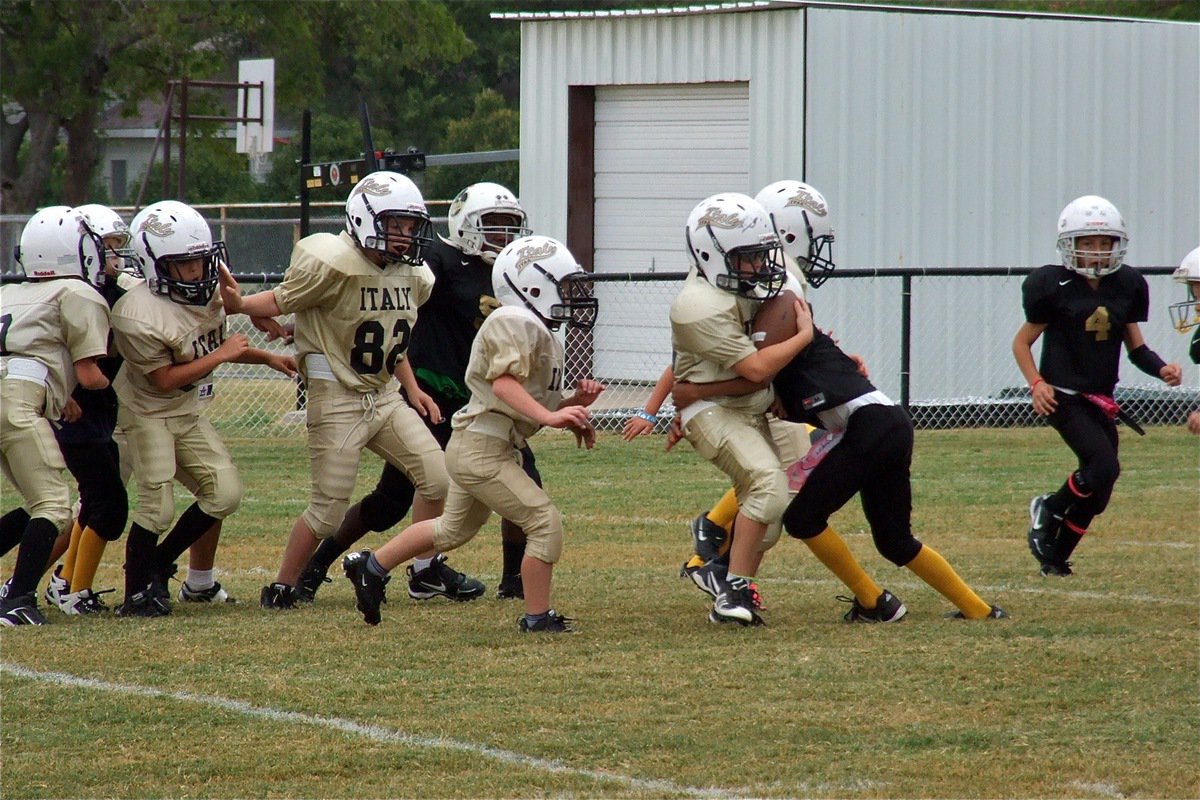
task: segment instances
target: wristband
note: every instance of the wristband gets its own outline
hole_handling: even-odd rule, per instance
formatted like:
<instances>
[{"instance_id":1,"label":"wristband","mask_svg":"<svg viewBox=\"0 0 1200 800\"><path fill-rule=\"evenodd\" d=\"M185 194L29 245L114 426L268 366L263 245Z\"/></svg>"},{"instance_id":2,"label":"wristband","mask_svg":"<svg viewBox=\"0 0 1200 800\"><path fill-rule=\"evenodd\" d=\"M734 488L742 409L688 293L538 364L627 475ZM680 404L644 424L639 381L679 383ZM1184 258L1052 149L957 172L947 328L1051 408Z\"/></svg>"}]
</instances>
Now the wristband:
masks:
<instances>
[{"instance_id":1,"label":"wristband","mask_svg":"<svg viewBox=\"0 0 1200 800\"><path fill-rule=\"evenodd\" d=\"M1045 382L1043 378L1039 378L1033 382L1030 386L1031 393L1035 389L1037 385Z\"/></svg>"},{"instance_id":2,"label":"wristband","mask_svg":"<svg viewBox=\"0 0 1200 800\"><path fill-rule=\"evenodd\" d=\"M1129 353L1129 360L1141 371L1155 378L1160 378L1161 369L1166 366L1166 362L1147 346L1143 344Z\"/></svg>"},{"instance_id":3,"label":"wristband","mask_svg":"<svg viewBox=\"0 0 1200 800\"><path fill-rule=\"evenodd\" d=\"M644 410L640 410L635 413L635 416L648 422L653 425L658 425L658 418L654 415Z\"/></svg>"}]
</instances>

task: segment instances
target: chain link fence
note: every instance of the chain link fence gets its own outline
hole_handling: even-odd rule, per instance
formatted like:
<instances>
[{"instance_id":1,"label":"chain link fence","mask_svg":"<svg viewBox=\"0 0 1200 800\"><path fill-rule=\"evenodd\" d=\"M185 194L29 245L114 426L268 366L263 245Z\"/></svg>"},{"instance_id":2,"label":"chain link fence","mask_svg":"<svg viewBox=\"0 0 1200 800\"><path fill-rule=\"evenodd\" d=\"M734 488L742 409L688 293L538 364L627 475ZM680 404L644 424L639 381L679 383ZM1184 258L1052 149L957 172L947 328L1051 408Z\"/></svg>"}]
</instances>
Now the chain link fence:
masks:
<instances>
[{"instance_id":1,"label":"chain link fence","mask_svg":"<svg viewBox=\"0 0 1200 800\"><path fill-rule=\"evenodd\" d=\"M1019 286L1030 268L910 269L838 270L824 286L809 293L817 325L834 334L844 350L863 356L877 387L909 408L918 427L944 428L1043 424L1032 413L1028 391L1011 355L1011 339L1023 320ZM567 378L596 377L608 387L593 409L600 428L618 431L629 414L642 407L671 355L668 310L685 272L596 274L595 286L601 312L591 334L568 333ZM1171 390L1123 361L1116 399L1142 424L1180 424L1200 403L1200 372L1186 357L1189 338L1173 331L1165 306L1183 299L1183 288L1169 278L1172 267L1142 267L1151 288L1151 319L1142 326L1147 341L1165 360L1185 365L1184 385ZM216 373L215 396L206 412L228 436L303 436L303 389L265 366L223 365ZM226 240L233 268L247 293L275 286L281 278L300 228L295 206L281 204L276 208L228 206L202 207L216 236ZM342 230L342 203L315 203L311 232ZM253 346L281 350L286 346L269 342L241 316L230 318L229 331L247 333ZM0 238L13 244L29 215L0 216ZM14 271L11 247L0 249L0 273L10 280ZM669 399L659 417L669 419L673 411ZM445 202L431 201L430 205L444 214Z\"/></svg>"},{"instance_id":2,"label":"chain link fence","mask_svg":"<svg viewBox=\"0 0 1200 800\"><path fill-rule=\"evenodd\" d=\"M920 274L915 270L845 270L810 295L817 324L834 335L844 350L864 356L874 383L896 401L906 401L918 428L1004 427L1045 424L1032 413L1028 391L1011 355L1011 339L1023 320L1019 288L1028 269L1007 270L947 270ZM669 305L679 290L683 273L596 275L599 321L589 336L570 331L567 341L567 381L592 376L608 386L593 410L600 429L618 431L628 416L644 405L663 368L670 363ZM1200 405L1200 370L1187 359L1188 337L1175 333L1164 310L1179 291L1166 267L1147 269L1153 301L1152 319L1142 326L1147 340L1165 359L1185 365L1184 385L1171 389L1123 361L1116 400L1144 425L1176 425ZM258 365L223 365L216 373L216 391L208 414L230 436L303 435L302 391L291 381ZM233 317L229 329L248 333L254 345L276 349L242 317ZM240 276L246 292L268 287L279 276ZM669 399L660 414L662 431L673 412Z\"/></svg>"}]
</instances>

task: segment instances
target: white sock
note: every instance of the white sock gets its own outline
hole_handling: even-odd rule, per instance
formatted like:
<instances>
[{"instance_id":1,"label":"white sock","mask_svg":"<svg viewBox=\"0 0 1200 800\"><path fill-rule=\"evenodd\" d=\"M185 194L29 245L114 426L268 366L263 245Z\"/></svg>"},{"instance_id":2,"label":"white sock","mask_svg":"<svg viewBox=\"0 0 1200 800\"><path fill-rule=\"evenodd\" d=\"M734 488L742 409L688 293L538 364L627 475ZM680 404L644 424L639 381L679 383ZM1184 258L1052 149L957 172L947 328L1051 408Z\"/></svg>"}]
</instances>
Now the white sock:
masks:
<instances>
[{"instance_id":1,"label":"white sock","mask_svg":"<svg viewBox=\"0 0 1200 800\"><path fill-rule=\"evenodd\" d=\"M413 567L414 573L419 572L428 568L435 560L434 558L425 559L417 558L413 560Z\"/></svg>"},{"instance_id":2,"label":"white sock","mask_svg":"<svg viewBox=\"0 0 1200 800\"><path fill-rule=\"evenodd\" d=\"M201 591L210 588L214 585L214 570L196 570L189 567L186 582L189 589L196 591Z\"/></svg>"}]
</instances>

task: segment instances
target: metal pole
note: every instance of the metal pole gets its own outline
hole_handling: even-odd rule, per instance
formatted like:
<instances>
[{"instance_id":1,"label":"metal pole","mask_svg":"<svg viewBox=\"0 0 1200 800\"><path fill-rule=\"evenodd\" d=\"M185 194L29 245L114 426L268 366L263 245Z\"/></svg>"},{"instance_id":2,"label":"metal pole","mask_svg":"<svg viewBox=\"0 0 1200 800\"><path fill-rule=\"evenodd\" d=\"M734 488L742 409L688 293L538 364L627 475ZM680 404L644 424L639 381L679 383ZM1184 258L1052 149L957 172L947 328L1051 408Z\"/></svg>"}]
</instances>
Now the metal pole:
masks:
<instances>
[{"instance_id":1,"label":"metal pole","mask_svg":"<svg viewBox=\"0 0 1200 800\"><path fill-rule=\"evenodd\" d=\"M905 274L902 278L901 338L900 371L900 381L901 405L907 410L909 409L910 389L911 325L911 311L912 279L911 275Z\"/></svg>"},{"instance_id":2,"label":"metal pole","mask_svg":"<svg viewBox=\"0 0 1200 800\"><path fill-rule=\"evenodd\" d=\"M188 126L188 80L186 76L182 79L181 92L180 135L177 199L182 202L186 202L186 149Z\"/></svg>"},{"instance_id":3,"label":"metal pole","mask_svg":"<svg viewBox=\"0 0 1200 800\"><path fill-rule=\"evenodd\" d=\"M302 118L302 134L299 176L300 226L300 239L309 236L310 220L310 194L307 185L307 177L306 171L311 160L311 110L305 108Z\"/></svg>"},{"instance_id":4,"label":"metal pole","mask_svg":"<svg viewBox=\"0 0 1200 800\"><path fill-rule=\"evenodd\" d=\"M156 158L159 145L164 140L164 130L168 130L171 106L173 102L174 85L169 82L167 86L165 107L163 120L160 124L146 169L141 182L134 206L135 211L140 210L151 169Z\"/></svg>"},{"instance_id":5,"label":"metal pole","mask_svg":"<svg viewBox=\"0 0 1200 800\"><path fill-rule=\"evenodd\" d=\"M169 97L164 120L163 130L164 154L161 198L165 199L170 197L170 176L169 178L171 155L171 126L173 103L173 93L176 81L171 83L171 97Z\"/></svg>"}]
</instances>

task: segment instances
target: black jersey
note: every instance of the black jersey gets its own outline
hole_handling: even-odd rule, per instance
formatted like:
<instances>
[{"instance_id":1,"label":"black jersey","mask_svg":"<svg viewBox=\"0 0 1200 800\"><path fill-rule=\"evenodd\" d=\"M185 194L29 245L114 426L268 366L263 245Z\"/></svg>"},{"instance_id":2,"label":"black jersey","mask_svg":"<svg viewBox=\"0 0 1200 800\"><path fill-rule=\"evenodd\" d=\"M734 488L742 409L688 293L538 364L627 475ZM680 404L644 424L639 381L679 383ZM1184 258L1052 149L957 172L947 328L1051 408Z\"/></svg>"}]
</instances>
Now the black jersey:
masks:
<instances>
[{"instance_id":1,"label":"black jersey","mask_svg":"<svg viewBox=\"0 0 1200 800\"><path fill-rule=\"evenodd\" d=\"M1149 289L1145 278L1132 267L1123 264L1117 271L1101 278L1098 287L1094 290L1085 277L1060 265L1049 265L1037 269L1027 277L1022 286L1023 305L1026 318L1030 323L1046 325L1039 370L1044 380L1055 386L1080 392L1111 395L1119 378L1119 366L1126 324L1147 321L1149 306Z\"/></svg>"},{"instance_id":2,"label":"black jersey","mask_svg":"<svg viewBox=\"0 0 1200 800\"><path fill-rule=\"evenodd\" d=\"M426 263L435 275L435 282L429 299L420 309L409 348L409 354L415 374L424 383L444 396L465 401L471 397L464 380L474 337L487 315L499 305L492 293L492 267L479 257L466 255L439 237L426 258Z\"/></svg>"},{"instance_id":3,"label":"black jersey","mask_svg":"<svg viewBox=\"0 0 1200 800\"><path fill-rule=\"evenodd\" d=\"M858 365L838 347L831 337L814 327L814 340L777 373L773 383L777 395L787 414L789 421L798 422L802 421L820 427L817 412L831 409L876 390L875 386L859 373Z\"/></svg>"},{"instance_id":4,"label":"black jersey","mask_svg":"<svg viewBox=\"0 0 1200 800\"><path fill-rule=\"evenodd\" d=\"M71 395L82 410L81 418L74 423L62 422L53 426L56 439L60 444L93 444L111 441L116 425L118 402L116 394L111 384L123 362L112 343L112 336L110 332L109 345L109 354L97 359L97 365L110 382L108 387L98 390L89 390L78 384ZM126 292L118 287L115 279L109 279L100 291L110 307Z\"/></svg>"},{"instance_id":5,"label":"black jersey","mask_svg":"<svg viewBox=\"0 0 1200 800\"><path fill-rule=\"evenodd\" d=\"M1200 327L1197 327L1192 337L1189 352L1189 356L1193 363L1200 364Z\"/></svg>"}]
</instances>

